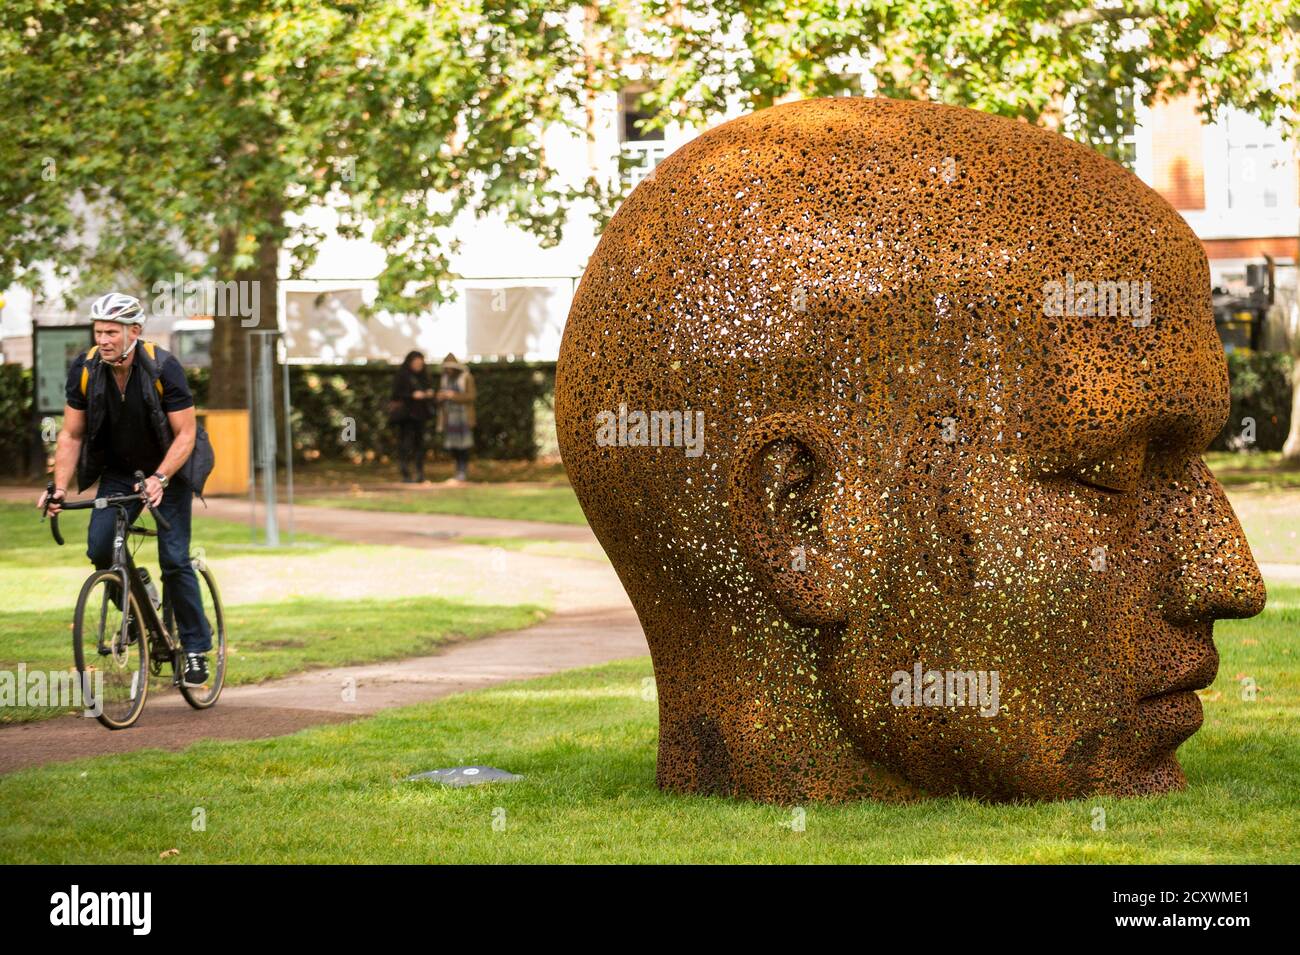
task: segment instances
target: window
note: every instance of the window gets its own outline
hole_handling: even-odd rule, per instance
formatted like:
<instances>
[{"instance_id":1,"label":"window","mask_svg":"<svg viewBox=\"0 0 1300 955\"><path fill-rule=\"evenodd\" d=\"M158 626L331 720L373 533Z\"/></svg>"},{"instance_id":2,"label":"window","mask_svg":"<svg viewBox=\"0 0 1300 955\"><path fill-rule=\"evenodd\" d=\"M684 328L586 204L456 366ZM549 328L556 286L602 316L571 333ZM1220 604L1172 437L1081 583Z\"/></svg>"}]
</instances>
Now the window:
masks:
<instances>
[{"instance_id":1,"label":"window","mask_svg":"<svg viewBox=\"0 0 1300 955\"><path fill-rule=\"evenodd\" d=\"M1232 111L1226 117L1225 125L1227 144L1227 204L1230 209L1274 209L1279 207L1279 197L1283 187L1284 159L1279 135L1256 118L1243 113Z\"/></svg>"},{"instance_id":2,"label":"window","mask_svg":"<svg viewBox=\"0 0 1300 955\"><path fill-rule=\"evenodd\" d=\"M664 132L662 128L645 129L645 124L655 119L655 113L644 107L641 101L646 92L643 88L632 87L623 89L620 93L620 141L626 143L648 141L664 141Z\"/></svg>"},{"instance_id":3,"label":"window","mask_svg":"<svg viewBox=\"0 0 1300 955\"><path fill-rule=\"evenodd\" d=\"M845 88L835 95L849 97L859 97L864 96L864 87L862 75L854 73L843 73L841 76L845 83Z\"/></svg>"},{"instance_id":4,"label":"window","mask_svg":"<svg viewBox=\"0 0 1300 955\"><path fill-rule=\"evenodd\" d=\"M634 187L653 173L655 167L667 154L663 127L648 129L644 126L655 117L655 113L644 106L642 100L646 92L644 88L634 86L620 90L619 129L624 171L630 185Z\"/></svg>"}]
</instances>

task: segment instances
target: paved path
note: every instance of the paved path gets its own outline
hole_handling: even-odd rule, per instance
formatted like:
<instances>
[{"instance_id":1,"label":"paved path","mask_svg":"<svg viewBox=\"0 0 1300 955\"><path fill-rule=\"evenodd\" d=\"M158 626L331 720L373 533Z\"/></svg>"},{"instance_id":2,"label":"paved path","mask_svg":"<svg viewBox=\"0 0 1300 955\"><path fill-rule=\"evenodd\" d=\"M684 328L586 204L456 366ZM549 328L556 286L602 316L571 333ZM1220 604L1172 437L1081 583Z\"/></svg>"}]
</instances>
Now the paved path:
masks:
<instances>
[{"instance_id":1,"label":"paved path","mask_svg":"<svg viewBox=\"0 0 1300 955\"><path fill-rule=\"evenodd\" d=\"M284 735L311 725L347 721L388 708L433 700L458 692L649 653L641 627L613 570L603 562L512 553L509 564L520 588L549 589L555 596L553 615L537 626L452 645L431 656L353 667L316 670L263 684L227 688L216 707L202 712L191 710L175 691L152 694L139 723L127 731L111 732L84 717L70 716L0 729L0 773L46 763L148 748L179 750L201 739L247 739ZM297 507L294 521L299 531L369 543L413 546L482 555L484 549L458 543L456 536L523 537L593 543L595 538L587 527L447 516ZM237 520L248 516L247 500L212 498L208 514ZM0 488L1 500L26 500L32 497L29 489Z\"/></svg>"}]
</instances>

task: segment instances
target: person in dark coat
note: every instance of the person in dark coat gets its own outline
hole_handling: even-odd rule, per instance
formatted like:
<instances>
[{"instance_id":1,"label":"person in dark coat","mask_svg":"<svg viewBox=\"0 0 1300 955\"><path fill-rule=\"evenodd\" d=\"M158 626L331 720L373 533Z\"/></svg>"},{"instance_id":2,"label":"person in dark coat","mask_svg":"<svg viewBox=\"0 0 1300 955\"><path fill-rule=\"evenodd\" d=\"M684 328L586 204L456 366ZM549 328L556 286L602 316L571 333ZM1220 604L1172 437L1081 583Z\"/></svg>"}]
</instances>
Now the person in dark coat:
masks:
<instances>
[{"instance_id":1,"label":"person in dark coat","mask_svg":"<svg viewBox=\"0 0 1300 955\"><path fill-rule=\"evenodd\" d=\"M430 402L435 395L422 352L410 351L395 375L389 407L389 420L398 430L398 455L403 481L407 483L419 483L424 481L425 429L431 413Z\"/></svg>"}]
</instances>

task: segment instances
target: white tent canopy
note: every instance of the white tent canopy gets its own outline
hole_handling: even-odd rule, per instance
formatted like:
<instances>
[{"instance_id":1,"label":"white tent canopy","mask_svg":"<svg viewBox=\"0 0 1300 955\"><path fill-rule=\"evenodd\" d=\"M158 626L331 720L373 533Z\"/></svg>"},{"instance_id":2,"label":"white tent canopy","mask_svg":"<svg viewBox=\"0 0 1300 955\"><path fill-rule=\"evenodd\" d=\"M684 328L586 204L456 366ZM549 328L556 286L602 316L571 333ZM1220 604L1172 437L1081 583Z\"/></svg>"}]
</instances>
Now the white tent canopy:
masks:
<instances>
[{"instance_id":1,"label":"white tent canopy","mask_svg":"<svg viewBox=\"0 0 1300 955\"><path fill-rule=\"evenodd\" d=\"M379 311L365 318L364 306L375 299L374 283L361 282L323 289L320 282L284 282L282 311L288 361L295 363L350 363L379 360L398 363L411 350L421 350L434 363L449 351L469 360L487 358L544 361L555 361L576 281L575 277L458 282L456 299L425 315L402 315Z\"/></svg>"}]
</instances>

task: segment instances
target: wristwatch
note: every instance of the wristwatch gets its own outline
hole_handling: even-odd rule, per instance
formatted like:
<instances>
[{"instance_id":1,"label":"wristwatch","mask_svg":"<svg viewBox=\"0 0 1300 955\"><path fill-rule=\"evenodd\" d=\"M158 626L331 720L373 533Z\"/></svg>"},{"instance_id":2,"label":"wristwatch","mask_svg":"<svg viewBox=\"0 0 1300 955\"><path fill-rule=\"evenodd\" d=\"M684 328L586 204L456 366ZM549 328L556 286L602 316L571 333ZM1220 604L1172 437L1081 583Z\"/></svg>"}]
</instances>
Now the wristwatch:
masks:
<instances>
[{"instance_id":1,"label":"wristwatch","mask_svg":"<svg viewBox=\"0 0 1300 955\"><path fill-rule=\"evenodd\" d=\"M163 488L167 487L169 480L169 478L161 472L155 472L152 476L158 480Z\"/></svg>"}]
</instances>

